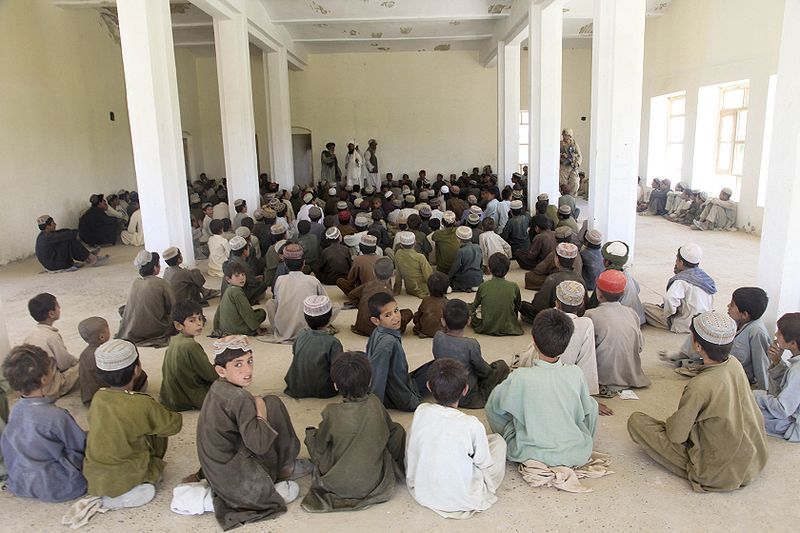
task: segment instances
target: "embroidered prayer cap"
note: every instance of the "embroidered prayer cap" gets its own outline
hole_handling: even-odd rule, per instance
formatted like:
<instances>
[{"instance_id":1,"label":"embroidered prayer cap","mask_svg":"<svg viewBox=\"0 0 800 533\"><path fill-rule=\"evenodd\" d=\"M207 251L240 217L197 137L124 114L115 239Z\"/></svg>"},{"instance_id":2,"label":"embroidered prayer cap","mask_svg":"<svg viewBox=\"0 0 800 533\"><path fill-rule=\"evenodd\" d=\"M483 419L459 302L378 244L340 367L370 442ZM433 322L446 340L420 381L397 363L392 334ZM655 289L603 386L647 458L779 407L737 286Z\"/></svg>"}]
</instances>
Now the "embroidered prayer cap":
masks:
<instances>
[{"instance_id":1,"label":"embroidered prayer cap","mask_svg":"<svg viewBox=\"0 0 800 533\"><path fill-rule=\"evenodd\" d=\"M133 261L133 265L138 268L139 268L151 262L153 258L152 253L146 250L140 250Z\"/></svg>"},{"instance_id":2,"label":"embroidered prayer cap","mask_svg":"<svg viewBox=\"0 0 800 533\"><path fill-rule=\"evenodd\" d=\"M419 208L419 212L421 216L429 217L432 213L432 210L430 206L426 204L424 204Z\"/></svg>"},{"instance_id":3,"label":"embroidered prayer cap","mask_svg":"<svg viewBox=\"0 0 800 533\"><path fill-rule=\"evenodd\" d=\"M269 207L273 209L278 210L278 205L282 203L279 199L272 197L274 198L269 199L268 203Z\"/></svg>"},{"instance_id":4,"label":"embroidered prayer cap","mask_svg":"<svg viewBox=\"0 0 800 533\"><path fill-rule=\"evenodd\" d=\"M512 197L516 199L520 199L523 198L523 192L520 190L514 190L512 193Z\"/></svg>"},{"instance_id":5,"label":"embroidered prayer cap","mask_svg":"<svg viewBox=\"0 0 800 533\"><path fill-rule=\"evenodd\" d=\"M578 254L578 250L577 246L571 243L559 243L556 248L556 254L560 257L568 259L574 259Z\"/></svg>"},{"instance_id":6,"label":"embroidered prayer cap","mask_svg":"<svg viewBox=\"0 0 800 533\"><path fill-rule=\"evenodd\" d=\"M713 311L709 311L700 314L694 317L692 322L695 330L698 336L706 341L716 345L724 345L732 343L736 335L737 329L736 323L729 315Z\"/></svg>"},{"instance_id":7,"label":"embroidered prayer cap","mask_svg":"<svg viewBox=\"0 0 800 533\"><path fill-rule=\"evenodd\" d=\"M276 211L276 215L284 212L287 208L286 203L280 200L278 200L273 209Z\"/></svg>"},{"instance_id":8,"label":"embroidered prayer cap","mask_svg":"<svg viewBox=\"0 0 800 533\"><path fill-rule=\"evenodd\" d=\"M162 252L162 256L164 260L168 260L172 259L176 257L180 254L180 250L176 247L172 246L174 247L169 247Z\"/></svg>"},{"instance_id":9,"label":"embroidered prayer cap","mask_svg":"<svg viewBox=\"0 0 800 533\"><path fill-rule=\"evenodd\" d=\"M302 199L303 199L303 202L307 204L310 203L313 199L313 194L311 193L305 193Z\"/></svg>"},{"instance_id":10,"label":"embroidered prayer cap","mask_svg":"<svg viewBox=\"0 0 800 533\"><path fill-rule=\"evenodd\" d=\"M384 198L388 200L389 199L391 198L393 194L392 191L386 191L384 194Z\"/></svg>"},{"instance_id":11,"label":"embroidered prayer cap","mask_svg":"<svg viewBox=\"0 0 800 533\"><path fill-rule=\"evenodd\" d=\"M36 219L37 225L43 225L48 223L48 221L52 218L50 215L44 214L46 215L41 215Z\"/></svg>"},{"instance_id":12,"label":"embroidered prayer cap","mask_svg":"<svg viewBox=\"0 0 800 533\"><path fill-rule=\"evenodd\" d=\"M479 214L477 215L479 215L483 213L483 210L479 207L481 206L474 205L469 208L469 213Z\"/></svg>"},{"instance_id":13,"label":"embroidered prayer cap","mask_svg":"<svg viewBox=\"0 0 800 533\"><path fill-rule=\"evenodd\" d=\"M436 197L429 199L428 204L431 206L436 206L437 208L441 205L442 201L441 198ZM425 205L427 204L422 204Z\"/></svg>"},{"instance_id":14,"label":"embroidered prayer cap","mask_svg":"<svg viewBox=\"0 0 800 533\"><path fill-rule=\"evenodd\" d=\"M264 217L264 210L260 208L256 208L258 209L254 210L253 217L256 220L262 220Z\"/></svg>"},{"instance_id":15,"label":"embroidered prayer cap","mask_svg":"<svg viewBox=\"0 0 800 533\"><path fill-rule=\"evenodd\" d=\"M410 195L411 191L409 187L407 186L403 186L402 190L402 194L403 196Z\"/></svg>"},{"instance_id":16,"label":"embroidered prayer cap","mask_svg":"<svg viewBox=\"0 0 800 533\"><path fill-rule=\"evenodd\" d=\"M411 203L413 204L416 200L414 196L409 194L404 197L405 202Z\"/></svg>"},{"instance_id":17,"label":"embroidered prayer cap","mask_svg":"<svg viewBox=\"0 0 800 533\"><path fill-rule=\"evenodd\" d=\"M231 250L236 251L240 250L246 246L247 242L243 237L237 235L230 239L229 244Z\"/></svg>"},{"instance_id":18,"label":"embroidered prayer cap","mask_svg":"<svg viewBox=\"0 0 800 533\"><path fill-rule=\"evenodd\" d=\"M305 298L303 302L303 310L304 314L312 317L316 317L324 315L332 310L332 305L328 296L324 295L313 295Z\"/></svg>"},{"instance_id":19,"label":"embroidered prayer cap","mask_svg":"<svg viewBox=\"0 0 800 533\"><path fill-rule=\"evenodd\" d=\"M287 229L288 229L286 225L283 221L277 223L272 225L270 229L272 235L278 236L283 234L286 233Z\"/></svg>"},{"instance_id":20,"label":"embroidered prayer cap","mask_svg":"<svg viewBox=\"0 0 800 533\"><path fill-rule=\"evenodd\" d=\"M197 193L192 193L190 196L190 203L193 204L200 203L201 200L199 194Z\"/></svg>"},{"instance_id":21,"label":"embroidered prayer cap","mask_svg":"<svg viewBox=\"0 0 800 533\"><path fill-rule=\"evenodd\" d=\"M732 197L733 193L732 188L726 187L721 190L721 194L722 193Z\"/></svg>"},{"instance_id":22,"label":"embroidered prayer cap","mask_svg":"<svg viewBox=\"0 0 800 533\"><path fill-rule=\"evenodd\" d=\"M95 362L97 369L104 371L115 371L125 369L135 362L138 357L135 345L128 341L121 339L112 339L98 346L95 351Z\"/></svg>"},{"instance_id":23,"label":"embroidered prayer cap","mask_svg":"<svg viewBox=\"0 0 800 533\"><path fill-rule=\"evenodd\" d=\"M325 237L330 240L334 240L340 238L341 234L340 230L337 227L333 226L329 228L328 228L325 233Z\"/></svg>"},{"instance_id":24,"label":"embroidered prayer cap","mask_svg":"<svg viewBox=\"0 0 800 533\"><path fill-rule=\"evenodd\" d=\"M446 194L450 193L450 188L446 185L442 185L440 188L440 193L442 194Z\"/></svg>"},{"instance_id":25,"label":"embroidered prayer cap","mask_svg":"<svg viewBox=\"0 0 800 533\"><path fill-rule=\"evenodd\" d=\"M454 212L449 210L448 210L444 212L442 217L443 221L449 224L454 224L456 221L456 216Z\"/></svg>"},{"instance_id":26,"label":"embroidered prayer cap","mask_svg":"<svg viewBox=\"0 0 800 533\"><path fill-rule=\"evenodd\" d=\"M577 307L584 303L585 293L585 289L582 283L572 280L560 282L556 288L556 296L559 301L566 305Z\"/></svg>"},{"instance_id":27,"label":"embroidered prayer cap","mask_svg":"<svg viewBox=\"0 0 800 533\"><path fill-rule=\"evenodd\" d=\"M403 225L407 225L407 216L402 215L398 220L398 224Z\"/></svg>"},{"instance_id":28,"label":"embroidered prayer cap","mask_svg":"<svg viewBox=\"0 0 800 533\"><path fill-rule=\"evenodd\" d=\"M402 207L403 203L403 199L401 198L395 198L392 200L392 204L396 207Z\"/></svg>"},{"instance_id":29,"label":"embroidered prayer cap","mask_svg":"<svg viewBox=\"0 0 800 533\"><path fill-rule=\"evenodd\" d=\"M594 245L598 245L602 244L602 233L596 229L592 229L585 234L585 238L589 243Z\"/></svg>"},{"instance_id":30,"label":"embroidered prayer cap","mask_svg":"<svg viewBox=\"0 0 800 533\"><path fill-rule=\"evenodd\" d=\"M567 239L573 235L572 229L566 226L561 226L555 229L555 235L556 239Z\"/></svg>"},{"instance_id":31,"label":"embroidered prayer cap","mask_svg":"<svg viewBox=\"0 0 800 533\"><path fill-rule=\"evenodd\" d=\"M357 197L356 199L355 197L354 203L353 201L354 206L360 208L363 202L363 200L361 197Z\"/></svg>"},{"instance_id":32,"label":"embroidered prayer cap","mask_svg":"<svg viewBox=\"0 0 800 533\"><path fill-rule=\"evenodd\" d=\"M247 336L243 335L230 335L216 340L212 345L212 350L215 356L219 356L228 350L240 351L245 352L250 352L251 348Z\"/></svg>"},{"instance_id":33,"label":"embroidered prayer cap","mask_svg":"<svg viewBox=\"0 0 800 533\"><path fill-rule=\"evenodd\" d=\"M352 186L348 185L345 187L345 191L348 192L352 192Z\"/></svg>"},{"instance_id":34,"label":"embroidered prayer cap","mask_svg":"<svg viewBox=\"0 0 800 533\"><path fill-rule=\"evenodd\" d=\"M250 229L245 226L240 226L240 227L236 229L235 234L245 239L247 239L251 234Z\"/></svg>"},{"instance_id":35,"label":"embroidered prayer cap","mask_svg":"<svg viewBox=\"0 0 800 533\"><path fill-rule=\"evenodd\" d=\"M368 144L369 145L375 144L377 146L378 143L377 143L375 139L369 139Z\"/></svg>"},{"instance_id":36,"label":"embroidered prayer cap","mask_svg":"<svg viewBox=\"0 0 800 533\"><path fill-rule=\"evenodd\" d=\"M597 288L603 292L609 294L620 294L624 292L627 281L625 274L618 270L606 270L598 276L596 284Z\"/></svg>"},{"instance_id":37,"label":"embroidered prayer cap","mask_svg":"<svg viewBox=\"0 0 800 533\"><path fill-rule=\"evenodd\" d=\"M304 250L301 245L292 243L287 245L283 248L282 255L284 259L295 260L300 260L304 258Z\"/></svg>"},{"instance_id":38,"label":"embroidered prayer cap","mask_svg":"<svg viewBox=\"0 0 800 533\"><path fill-rule=\"evenodd\" d=\"M368 247L377 247L377 238L373 235L366 233L361 236L360 243L361 244Z\"/></svg>"},{"instance_id":39,"label":"embroidered prayer cap","mask_svg":"<svg viewBox=\"0 0 800 533\"><path fill-rule=\"evenodd\" d=\"M338 201L336 204L336 209L340 210L346 210L347 208L347 203L344 201Z\"/></svg>"},{"instance_id":40,"label":"embroidered prayer cap","mask_svg":"<svg viewBox=\"0 0 800 533\"><path fill-rule=\"evenodd\" d=\"M208 208L209 207L214 207L212 206L214 205L209 202L204 202L201 207L204 210Z\"/></svg>"},{"instance_id":41,"label":"embroidered prayer cap","mask_svg":"<svg viewBox=\"0 0 800 533\"><path fill-rule=\"evenodd\" d=\"M234 206L237 207L239 207L245 203L246 202L242 199L236 199L234 202Z\"/></svg>"},{"instance_id":42,"label":"embroidered prayer cap","mask_svg":"<svg viewBox=\"0 0 800 533\"><path fill-rule=\"evenodd\" d=\"M521 200L512 200L510 203L510 208L513 210L518 210L523 208L523 204Z\"/></svg>"},{"instance_id":43,"label":"embroidered prayer cap","mask_svg":"<svg viewBox=\"0 0 800 533\"><path fill-rule=\"evenodd\" d=\"M538 195L537 200L540 201L549 201L549 194L547 193L542 193Z\"/></svg>"},{"instance_id":44,"label":"embroidered prayer cap","mask_svg":"<svg viewBox=\"0 0 800 533\"><path fill-rule=\"evenodd\" d=\"M560 206L558 209L558 214L566 216L571 215L572 211L572 210L570 206L565 204L565 205Z\"/></svg>"},{"instance_id":45,"label":"embroidered prayer cap","mask_svg":"<svg viewBox=\"0 0 800 533\"><path fill-rule=\"evenodd\" d=\"M422 191L419 193L419 197L420 201L427 201L429 197L429 193L426 191Z\"/></svg>"},{"instance_id":46,"label":"embroidered prayer cap","mask_svg":"<svg viewBox=\"0 0 800 533\"><path fill-rule=\"evenodd\" d=\"M455 195L459 194L460 190L460 187L457 185L452 185L450 188L450 192ZM445 194L444 190L443 192L442 190L442 194Z\"/></svg>"},{"instance_id":47,"label":"embroidered prayer cap","mask_svg":"<svg viewBox=\"0 0 800 533\"><path fill-rule=\"evenodd\" d=\"M465 226L459 226L456 231L456 237L461 240L472 240L472 230Z\"/></svg>"},{"instance_id":48,"label":"embroidered prayer cap","mask_svg":"<svg viewBox=\"0 0 800 533\"><path fill-rule=\"evenodd\" d=\"M476 213L472 212L474 213L469 213L467 217L467 221L469 224L476 225L480 222L480 215Z\"/></svg>"},{"instance_id":49,"label":"embroidered prayer cap","mask_svg":"<svg viewBox=\"0 0 800 533\"><path fill-rule=\"evenodd\" d=\"M704 191L700 191L699 190L698 195L701 199L705 201L708 197L708 193Z\"/></svg>"},{"instance_id":50,"label":"embroidered prayer cap","mask_svg":"<svg viewBox=\"0 0 800 533\"><path fill-rule=\"evenodd\" d=\"M356 227L364 227L368 226L371 221L371 218L363 214L360 214L355 217L355 221L354 222Z\"/></svg>"},{"instance_id":51,"label":"embroidered prayer cap","mask_svg":"<svg viewBox=\"0 0 800 533\"><path fill-rule=\"evenodd\" d=\"M273 220L276 218L277 214L275 210L271 208L267 207L266 209L263 209L264 217L265 220Z\"/></svg>"},{"instance_id":52,"label":"embroidered prayer cap","mask_svg":"<svg viewBox=\"0 0 800 533\"><path fill-rule=\"evenodd\" d=\"M686 262L694 264L698 264L702 260L703 254L702 250L700 246L694 243L688 243L680 247L678 252L681 258L685 260Z\"/></svg>"},{"instance_id":53,"label":"embroidered prayer cap","mask_svg":"<svg viewBox=\"0 0 800 533\"><path fill-rule=\"evenodd\" d=\"M604 258L611 263L621 268L627 262L629 254L629 248L623 241L608 241L603 247L601 251Z\"/></svg>"},{"instance_id":54,"label":"embroidered prayer cap","mask_svg":"<svg viewBox=\"0 0 800 533\"><path fill-rule=\"evenodd\" d=\"M309 211L309 218L314 219L318 219L322 217L322 213L321 209L317 206L313 206Z\"/></svg>"},{"instance_id":55,"label":"embroidered prayer cap","mask_svg":"<svg viewBox=\"0 0 800 533\"><path fill-rule=\"evenodd\" d=\"M406 246L413 246L416 241L415 234L409 231L404 231L399 233L400 244Z\"/></svg>"},{"instance_id":56,"label":"embroidered prayer cap","mask_svg":"<svg viewBox=\"0 0 800 533\"><path fill-rule=\"evenodd\" d=\"M477 197L473 194L469 194L467 197L467 202L470 204L476 204L477 202Z\"/></svg>"},{"instance_id":57,"label":"embroidered prayer cap","mask_svg":"<svg viewBox=\"0 0 800 533\"><path fill-rule=\"evenodd\" d=\"M328 195L331 196L336 196L337 192L335 188L333 187L332 187L328 189Z\"/></svg>"}]
</instances>

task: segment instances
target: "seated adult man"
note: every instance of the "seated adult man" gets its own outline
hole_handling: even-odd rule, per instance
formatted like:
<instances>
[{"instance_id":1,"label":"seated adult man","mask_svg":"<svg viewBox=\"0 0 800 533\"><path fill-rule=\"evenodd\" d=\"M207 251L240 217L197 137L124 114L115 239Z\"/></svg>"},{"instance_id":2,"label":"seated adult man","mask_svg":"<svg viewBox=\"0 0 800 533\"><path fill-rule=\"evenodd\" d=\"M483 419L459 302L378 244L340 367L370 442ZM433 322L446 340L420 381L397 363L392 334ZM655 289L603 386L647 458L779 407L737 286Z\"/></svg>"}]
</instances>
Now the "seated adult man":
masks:
<instances>
[{"instance_id":1,"label":"seated adult man","mask_svg":"<svg viewBox=\"0 0 800 533\"><path fill-rule=\"evenodd\" d=\"M88 250L78 239L78 231L71 229L56 229L56 223L50 215L42 215L37 218L37 223L40 233L37 237L35 248L36 257L42 266L48 271L75 270L81 266L78 262L84 262L93 266L100 266L106 262L108 255L98 257L95 250Z\"/></svg>"},{"instance_id":2,"label":"seated adult man","mask_svg":"<svg viewBox=\"0 0 800 533\"><path fill-rule=\"evenodd\" d=\"M688 479L695 491L730 491L746 485L755 479L766 464L768 454L763 419L751 392L749 382L739 361L729 355L737 330L736 322L727 315L715 312L704 312L690 322L693 347L703 358L703 365L698 375L690 380L683 392L677 411L664 422L640 412L633 413L628 420L628 430L631 437L651 458L676 475Z\"/></svg>"},{"instance_id":3,"label":"seated adult man","mask_svg":"<svg viewBox=\"0 0 800 533\"><path fill-rule=\"evenodd\" d=\"M732 190L726 187L721 190L718 198L713 198L707 201L703 206L699 216L694 222L692 229L707 230L728 230L735 231L736 215L736 208L737 204L731 200Z\"/></svg>"},{"instance_id":4,"label":"seated adult man","mask_svg":"<svg viewBox=\"0 0 800 533\"><path fill-rule=\"evenodd\" d=\"M678 249L674 269L674 276L668 281L665 296L662 304L645 303L645 312L647 324L678 333L689 333L692 317L699 313L712 310L713 304L713 296L717 291L714 281L699 266L702 256L702 250L698 244L688 243Z\"/></svg>"},{"instance_id":5,"label":"seated adult man","mask_svg":"<svg viewBox=\"0 0 800 533\"><path fill-rule=\"evenodd\" d=\"M556 248L555 263L557 270L548 276L534 297L531 303L521 302L520 313L524 320L532 321L538 313L545 309L554 307L556 299L556 288L561 282L569 280L576 281L585 287L582 275L573 270L573 263L578 255L578 247L571 243L560 243Z\"/></svg>"},{"instance_id":6,"label":"seated adult man","mask_svg":"<svg viewBox=\"0 0 800 533\"><path fill-rule=\"evenodd\" d=\"M110 216L106 213L108 206L107 202L102 194L93 194L90 198L90 208L80 217L78 229L81 241L89 245L112 245L116 243L119 228L118 219Z\"/></svg>"}]
</instances>

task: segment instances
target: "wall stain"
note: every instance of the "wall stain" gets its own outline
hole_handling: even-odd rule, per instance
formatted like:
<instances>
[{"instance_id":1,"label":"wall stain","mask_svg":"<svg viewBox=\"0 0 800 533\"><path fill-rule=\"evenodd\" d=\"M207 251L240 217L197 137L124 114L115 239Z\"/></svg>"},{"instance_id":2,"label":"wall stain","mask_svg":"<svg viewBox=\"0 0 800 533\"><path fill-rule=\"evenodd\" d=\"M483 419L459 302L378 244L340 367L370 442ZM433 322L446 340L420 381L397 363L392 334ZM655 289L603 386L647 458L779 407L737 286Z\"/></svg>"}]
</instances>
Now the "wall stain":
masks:
<instances>
[{"instance_id":1,"label":"wall stain","mask_svg":"<svg viewBox=\"0 0 800 533\"><path fill-rule=\"evenodd\" d=\"M400 27L400 33L404 35L410 34L412 31L412 27Z\"/></svg>"},{"instance_id":2,"label":"wall stain","mask_svg":"<svg viewBox=\"0 0 800 533\"><path fill-rule=\"evenodd\" d=\"M393 0L388 0L381 3L381 6L387 8L392 8L395 6L396 2Z\"/></svg>"},{"instance_id":3,"label":"wall stain","mask_svg":"<svg viewBox=\"0 0 800 533\"><path fill-rule=\"evenodd\" d=\"M371 35L372 38L379 39L382 37L383 33L381 32L372 32Z\"/></svg>"},{"instance_id":4,"label":"wall stain","mask_svg":"<svg viewBox=\"0 0 800 533\"><path fill-rule=\"evenodd\" d=\"M510 10L511 6L512 5L508 4L496 3L498 4L491 4L488 9L488 14L500 14L506 10Z\"/></svg>"},{"instance_id":5,"label":"wall stain","mask_svg":"<svg viewBox=\"0 0 800 533\"><path fill-rule=\"evenodd\" d=\"M313 0L311 0L309 3L311 10L322 15L326 15L331 13L330 11L323 6Z\"/></svg>"},{"instance_id":6,"label":"wall stain","mask_svg":"<svg viewBox=\"0 0 800 533\"><path fill-rule=\"evenodd\" d=\"M450 50L451 46L450 44L439 44L434 47L434 51L446 51Z\"/></svg>"}]
</instances>

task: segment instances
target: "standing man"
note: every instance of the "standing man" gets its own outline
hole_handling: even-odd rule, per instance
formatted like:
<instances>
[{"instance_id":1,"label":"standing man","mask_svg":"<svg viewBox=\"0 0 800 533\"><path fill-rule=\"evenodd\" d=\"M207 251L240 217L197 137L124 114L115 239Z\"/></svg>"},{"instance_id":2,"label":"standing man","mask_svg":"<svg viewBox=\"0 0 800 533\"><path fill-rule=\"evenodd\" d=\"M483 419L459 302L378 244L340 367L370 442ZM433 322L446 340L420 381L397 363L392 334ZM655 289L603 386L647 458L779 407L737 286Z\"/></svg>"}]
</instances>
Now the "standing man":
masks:
<instances>
[{"instance_id":1,"label":"standing man","mask_svg":"<svg viewBox=\"0 0 800 533\"><path fill-rule=\"evenodd\" d=\"M378 161L376 155L377 143L375 139L370 139L368 143L368 148L364 155L364 160L368 173L368 185L373 186L376 190L380 190L381 182L379 175Z\"/></svg>"},{"instance_id":2,"label":"standing man","mask_svg":"<svg viewBox=\"0 0 800 533\"><path fill-rule=\"evenodd\" d=\"M560 167L559 186L568 186L568 194L575 196L579 187L579 182L578 169L582 162L582 155L579 147L574 139L572 128L562 129L562 138L560 144Z\"/></svg>"},{"instance_id":3,"label":"standing man","mask_svg":"<svg viewBox=\"0 0 800 533\"><path fill-rule=\"evenodd\" d=\"M347 146L348 150L345 161L345 170L347 178L347 186L352 187L355 185L363 186L361 181L362 173L363 158L359 151L356 148L355 141L350 141Z\"/></svg>"},{"instance_id":4,"label":"standing man","mask_svg":"<svg viewBox=\"0 0 800 533\"><path fill-rule=\"evenodd\" d=\"M321 181L326 181L330 183L338 183L341 179L341 170L338 164L338 160L335 154L335 143L331 142L326 144L326 150L323 150L321 157Z\"/></svg>"}]
</instances>

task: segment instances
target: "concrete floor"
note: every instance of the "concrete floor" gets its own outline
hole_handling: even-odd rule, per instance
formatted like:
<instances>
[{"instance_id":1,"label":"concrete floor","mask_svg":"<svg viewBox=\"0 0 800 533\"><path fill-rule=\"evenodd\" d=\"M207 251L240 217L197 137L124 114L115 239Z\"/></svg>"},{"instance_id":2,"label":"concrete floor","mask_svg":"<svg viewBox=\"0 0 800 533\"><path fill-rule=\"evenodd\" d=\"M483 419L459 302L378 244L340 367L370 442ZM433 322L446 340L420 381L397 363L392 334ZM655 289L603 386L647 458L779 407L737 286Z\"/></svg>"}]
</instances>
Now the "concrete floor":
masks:
<instances>
[{"instance_id":1,"label":"concrete floor","mask_svg":"<svg viewBox=\"0 0 800 533\"><path fill-rule=\"evenodd\" d=\"M629 438L625 429L628 416L637 409L664 419L675 410L685 381L657 356L658 349L679 347L685 337L645 327L644 369L654 382L650 388L637 391L641 401L607 400L615 415L600 419L595 449L612 454L614 475L584 482L595 490L588 494L569 494L550 489L531 489L510 465L498 493L499 501L491 509L464 522L449 521L416 504L401 483L391 501L363 511L319 516L304 512L296 500L285 514L273 520L246 526L246 530L389 531L504 531L607 530L669 530L700 531L789 530L800 518L795 496L800 492L800 447L769 437L770 461L759 479L746 489L728 494L696 494L686 481L672 475L648 459ZM98 269L86 268L72 274L44 275L34 258L0 268L0 295L11 342L20 342L33 323L27 312L26 301L43 290L58 295L63 317L57 324L70 350L77 355L85 347L77 332L77 322L93 314L105 317L115 332L119 323L118 306L124 303L129 283L136 273L131 263L137 248L118 246L106 250L112 257L109 265ZM634 274L642 286L642 300L657 301L671 273L677 247L691 240L702 245L705 256L702 265L718 283L717 309L723 312L735 287L755 284L759 239L745 234L697 232L653 217L639 217ZM97 515L84 530L195 531L219 531L212 513L197 517L178 516L169 510L172 489L181 478L197 468L195 431L198 412L185 413L183 432L170 440L164 483L153 502L142 508ZM305 427L318 424L321 410L330 400L294 400L283 395L283 377L291 359L291 346L254 343L257 368L251 391L277 393L285 401L299 436ZM43 504L4 493L0 494L0 510L6 530L64 530L59 521L70 504ZM524 336L497 338L478 335L486 360L509 359L529 345L529 325ZM421 340L409 333L402 338L412 369L430 359L431 339ZM160 370L164 349L140 349L143 365L150 377L150 392L157 395L160 384ZM357 311L343 311L336 320L345 349L364 349L367 340L348 331ZM75 393L58 401L86 429L88 413ZM413 415L391 411L392 417L408 428ZM398 299L402 307L417 308L418 299L404 295ZM334 302L343 302L343 294L333 286L328 289ZM515 268L508 278L522 284L523 272ZM309 486L309 477L300 481L302 498ZM198 341L208 349L212 340L203 336ZM482 409L470 412L485 422ZM208 286L218 286L219 281L211 279ZM214 305L205 312L211 319ZM523 291L526 300L534 293ZM458 296L471 301L471 295Z\"/></svg>"}]
</instances>

